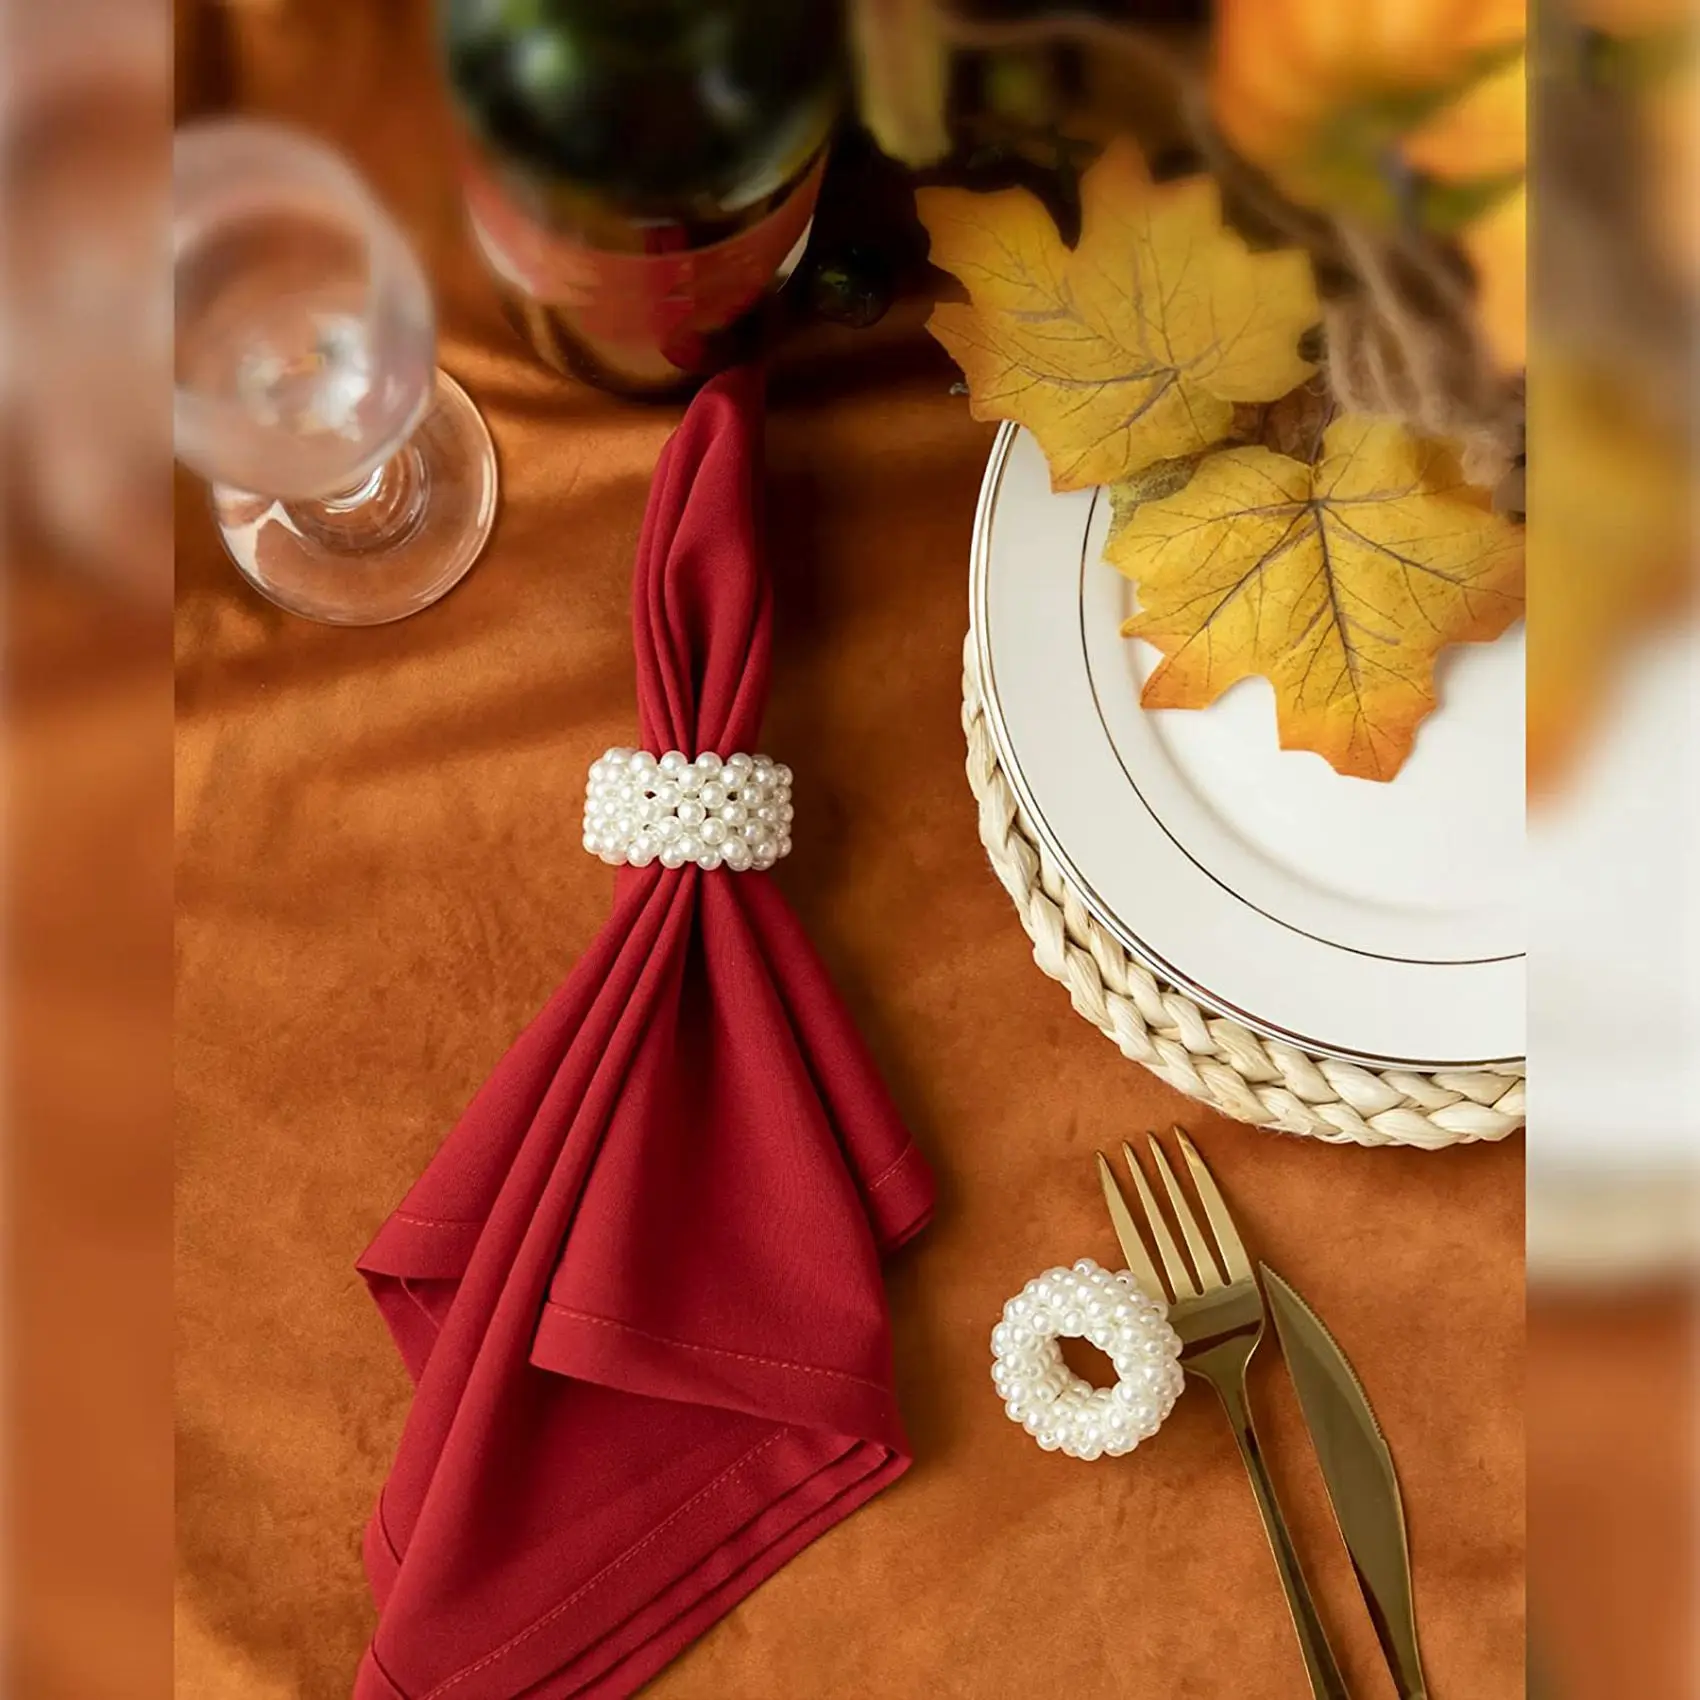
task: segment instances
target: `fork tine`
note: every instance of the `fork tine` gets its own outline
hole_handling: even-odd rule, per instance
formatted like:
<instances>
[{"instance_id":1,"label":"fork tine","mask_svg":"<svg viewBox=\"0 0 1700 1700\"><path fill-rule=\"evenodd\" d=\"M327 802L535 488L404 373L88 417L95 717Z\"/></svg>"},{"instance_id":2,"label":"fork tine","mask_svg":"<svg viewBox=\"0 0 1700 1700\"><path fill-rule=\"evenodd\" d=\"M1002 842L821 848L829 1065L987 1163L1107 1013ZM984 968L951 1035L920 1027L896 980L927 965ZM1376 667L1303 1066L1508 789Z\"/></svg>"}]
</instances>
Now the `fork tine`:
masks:
<instances>
[{"instance_id":1,"label":"fork tine","mask_svg":"<svg viewBox=\"0 0 1700 1700\"><path fill-rule=\"evenodd\" d=\"M1148 1138L1154 1161L1172 1204L1176 1218L1192 1255L1202 1289L1208 1292L1227 1285L1210 1246L1161 1146L1154 1135Z\"/></svg>"},{"instance_id":2,"label":"fork tine","mask_svg":"<svg viewBox=\"0 0 1700 1700\"><path fill-rule=\"evenodd\" d=\"M1122 1151L1147 1218L1149 1230L1167 1274L1176 1302L1202 1296L1173 1238L1129 1143L1123 1140Z\"/></svg>"},{"instance_id":3,"label":"fork tine","mask_svg":"<svg viewBox=\"0 0 1700 1700\"><path fill-rule=\"evenodd\" d=\"M1228 1277L1233 1282L1253 1280L1252 1268L1230 1212L1209 1169L1188 1136L1177 1126L1174 1130L1201 1202L1214 1232Z\"/></svg>"},{"instance_id":4,"label":"fork tine","mask_svg":"<svg viewBox=\"0 0 1700 1700\"><path fill-rule=\"evenodd\" d=\"M1127 1268L1147 1296L1166 1306L1169 1302L1167 1293L1147 1252L1114 1174L1103 1153L1099 1151L1096 1155L1102 1189L1112 1222Z\"/></svg>"}]
</instances>

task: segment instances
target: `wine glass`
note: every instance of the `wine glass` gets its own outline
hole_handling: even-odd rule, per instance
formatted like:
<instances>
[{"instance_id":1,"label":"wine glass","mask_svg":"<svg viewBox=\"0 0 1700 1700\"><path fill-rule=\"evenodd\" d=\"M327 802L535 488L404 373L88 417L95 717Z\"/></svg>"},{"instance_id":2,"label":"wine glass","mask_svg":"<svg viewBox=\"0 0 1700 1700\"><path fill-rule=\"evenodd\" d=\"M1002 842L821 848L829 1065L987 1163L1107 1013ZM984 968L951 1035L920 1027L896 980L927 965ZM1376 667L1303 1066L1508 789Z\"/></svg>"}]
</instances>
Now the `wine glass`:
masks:
<instances>
[{"instance_id":1,"label":"wine glass","mask_svg":"<svg viewBox=\"0 0 1700 1700\"><path fill-rule=\"evenodd\" d=\"M178 456L210 481L213 511L227 551L256 590L285 609L319 621L360 626L400 619L435 602L465 575L489 536L496 504L496 461L488 429L460 385L435 366L435 313L422 269L398 228L350 165L318 140L278 124L250 119L218 119L179 128L174 140L175 438Z\"/></svg>"}]
</instances>

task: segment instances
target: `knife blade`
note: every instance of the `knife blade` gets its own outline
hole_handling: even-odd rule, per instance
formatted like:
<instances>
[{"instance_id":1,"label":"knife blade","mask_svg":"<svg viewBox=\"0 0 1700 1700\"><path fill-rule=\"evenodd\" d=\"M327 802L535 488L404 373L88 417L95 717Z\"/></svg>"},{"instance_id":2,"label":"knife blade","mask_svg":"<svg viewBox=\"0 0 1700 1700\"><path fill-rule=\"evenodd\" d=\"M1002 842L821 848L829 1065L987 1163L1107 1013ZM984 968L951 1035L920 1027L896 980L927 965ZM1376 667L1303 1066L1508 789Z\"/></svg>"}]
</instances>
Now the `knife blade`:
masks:
<instances>
[{"instance_id":1,"label":"knife blade","mask_svg":"<svg viewBox=\"0 0 1700 1700\"><path fill-rule=\"evenodd\" d=\"M1275 1272L1260 1263L1260 1271L1282 1350L1318 1457L1328 1496L1401 1700L1426 1700L1427 1692L1419 1655L1405 1521L1392 1455L1358 1379L1343 1351L1301 1296Z\"/></svg>"}]
</instances>

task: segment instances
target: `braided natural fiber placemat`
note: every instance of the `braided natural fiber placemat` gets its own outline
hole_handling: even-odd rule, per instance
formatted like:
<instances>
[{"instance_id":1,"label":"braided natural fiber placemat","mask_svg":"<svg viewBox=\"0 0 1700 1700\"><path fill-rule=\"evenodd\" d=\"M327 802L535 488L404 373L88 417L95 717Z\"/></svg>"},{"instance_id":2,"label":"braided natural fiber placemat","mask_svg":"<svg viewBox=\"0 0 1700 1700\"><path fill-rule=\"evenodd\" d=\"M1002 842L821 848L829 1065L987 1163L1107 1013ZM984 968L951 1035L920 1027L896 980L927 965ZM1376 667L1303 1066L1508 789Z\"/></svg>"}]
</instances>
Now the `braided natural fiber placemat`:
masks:
<instances>
[{"instance_id":1,"label":"braided natural fiber placemat","mask_svg":"<svg viewBox=\"0 0 1700 1700\"><path fill-rule=\"evenodd\" d=\"M1027 822L1000 763L983 700L973 637L964 649L963 713L969 783L977 801L980 839L1032 942L1037 966L1068 989L1074 1008L1130 1057L1182 1092L1245 1122L1332 1141L1430 1148L1505 1137L1524 1123L1524 1066L1428 1074L1398 1069L1378 1072L1355 1064L1312 1055L1208 1011L1184 993L1162 983L1098 922L1073 892Z\"/></svg>"}]
</instances>

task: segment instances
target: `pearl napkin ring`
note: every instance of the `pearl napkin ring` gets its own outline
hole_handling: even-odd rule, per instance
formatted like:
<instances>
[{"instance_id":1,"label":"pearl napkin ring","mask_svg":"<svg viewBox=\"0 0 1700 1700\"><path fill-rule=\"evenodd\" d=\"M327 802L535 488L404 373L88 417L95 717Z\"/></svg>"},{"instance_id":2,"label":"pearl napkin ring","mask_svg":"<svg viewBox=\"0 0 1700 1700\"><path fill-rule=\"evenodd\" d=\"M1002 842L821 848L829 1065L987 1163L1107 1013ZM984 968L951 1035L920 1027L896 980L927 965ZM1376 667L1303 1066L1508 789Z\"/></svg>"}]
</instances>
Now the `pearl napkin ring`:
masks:
<instances>
[{"instance_id":1,"label":"pearl napkin ring","mask_svg":"<svg viewBox=\"0 0 1700 1700\"><path fill-rule=\"evenodd\" d=\"M693 760L676 750L659 756L615 746L591 765L586 791L583 845L607 863L643 867L657 861L672 870L691 862L708 872L723 867L736 872L766 870L791 851L791 770L764 755L699 753Z\"/></svg>"},{"instance_id":2,"label":"pearl napkin ring","mask_svg":"<svg viewBox=\"0 0 1700 1700\"><path fill-rule=\"evenodd\" d=\"M1056 1267L1033 1279L1004 1308L1002 1321L992 1330L993 1379L1009 1417L1035 1438L1041 1448L1084 1459L1125 1455L1155 1433L1183 1390L1182 1341L1167 1321L1166 1309L1145 1295L1126 1271L1113 1274L1086 1258L1068 1268ZM1060 1337L1084 1338L1106 1354L1116 1369L1115 1387L1099 1389L1073 1373L1064 1362L1058 1343Z\"/></svg>"}]
</instances>

